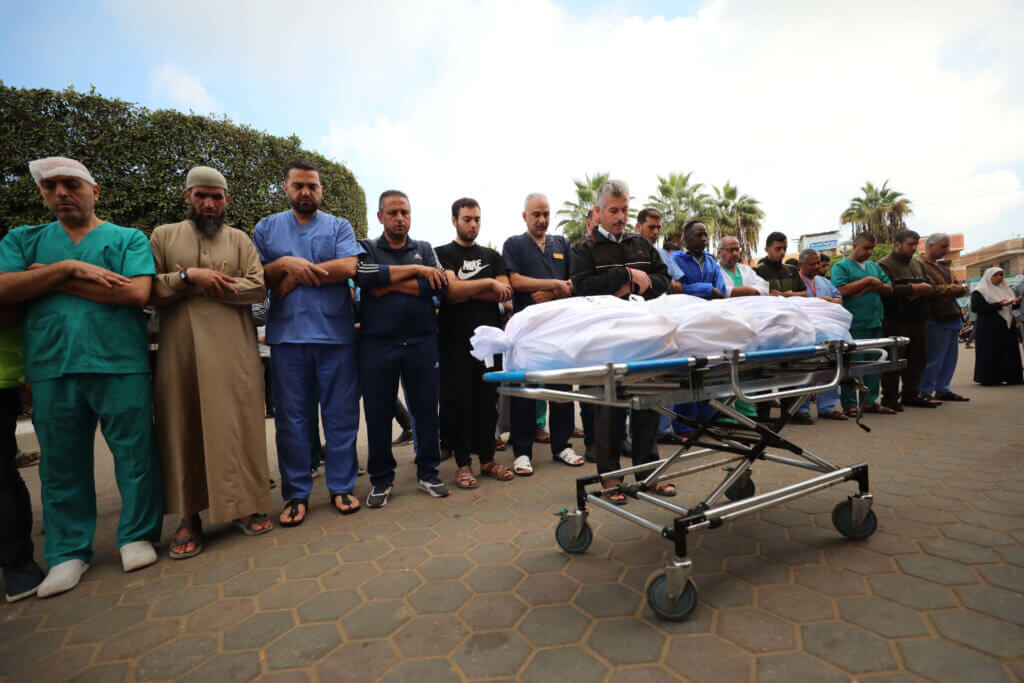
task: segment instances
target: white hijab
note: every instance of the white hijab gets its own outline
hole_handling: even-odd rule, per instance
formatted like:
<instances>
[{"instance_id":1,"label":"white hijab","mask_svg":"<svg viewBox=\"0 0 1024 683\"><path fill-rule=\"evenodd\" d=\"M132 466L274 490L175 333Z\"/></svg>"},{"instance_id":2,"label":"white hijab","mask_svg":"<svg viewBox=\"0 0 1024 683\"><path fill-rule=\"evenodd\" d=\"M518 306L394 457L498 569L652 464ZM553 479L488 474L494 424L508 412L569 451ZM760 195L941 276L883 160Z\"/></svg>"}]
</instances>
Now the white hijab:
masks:
<instances>
[{"instance_id":1,"label":"white hijab","mask_svg":"<svg viewBox=\"0 0 1024 683\"><path fill-rule=\"evenodd\" d=\"M1003 273L1003 268L994 267L987 269L975 291L980 292L986 301L991 304L997 304L1003 301L1016 299L1016 296L1005 280L999 285L995 285L992 281L992 277L996 272ZM1003 305L999 311L999 315L1003 317L1009 328L1012 324L1012 318L1011 307L1007 305Z\"/></svg>"}]
</instances>

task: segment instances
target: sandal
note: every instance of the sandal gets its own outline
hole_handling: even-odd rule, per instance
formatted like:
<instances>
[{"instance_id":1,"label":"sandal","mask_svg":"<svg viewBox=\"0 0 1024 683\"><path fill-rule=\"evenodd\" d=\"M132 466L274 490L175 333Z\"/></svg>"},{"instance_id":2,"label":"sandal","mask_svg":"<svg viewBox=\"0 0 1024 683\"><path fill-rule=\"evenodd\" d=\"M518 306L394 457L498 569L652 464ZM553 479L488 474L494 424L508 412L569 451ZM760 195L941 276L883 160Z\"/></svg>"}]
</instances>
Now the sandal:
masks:
<instances>
[{"instance_id":1,"label":"sandal","mask_svg":"<svg viewBox=\"0 0 1024 683\"><path fill-rule=\"evenodd\" d=\"M624 505L627 503L626 496L617 488L622 484L621 480L615 479L609 479L604 482L604 497L611 503L617 505Z\"/></svg>"},{"instance_id":2,"label":"sandal","mask_svg":"<svg viewBox=\"0 0 1024 683\"><path fill-rule=\"evenodd\" d=\"M889 407L876 404L869 404L861 408L861 413L892 415L896 415L897 411Z\"/></svg>"},{"instance_id":3,"label":"sandal","mask_svg":"<svg viewBox=\"0 0 1024 683\"><path fill-rule=\"evenodd\" d=\"M550 443L551 439L550 433L543 429L538 429L535 436L535 441L539 443Z\"/></svg>"},{"instance_id":4,"label":"sandal","mask_svg":"<svg viewBox=\"0 0 1024 683\"><path fill-rule=\"evenodd\" d=\"M507 444L501 436L497 436L495 440L495 451L505 451L507 448Z\"/></svg>"},{"instance_id":5,"label":"sandal","mask_svg":"<svg viewBox=\"0 0 1024 683\"><path fill-rule=\"evenodd\" d=\"M583 466L585 462L585 458L575 453L575 452L572 448L567 447L557 454L553 455L553 461L560 462L573 467Z\"/></svg>"},{"instance_id":6,"label":"sandal","mask_svg":"<svg viewBox=\"0 0 1024 683\"><path fill-rule=\"evenodd\" d=\"M650 491L656 495L664 497L674 497L678 494L674 484L667 482L657 482Z\"/></svg>"},{"instance_id":7,"label":"sandal","mask_svg":"<svg viewBox=\"0 0 1024 683\"><path fill-rule=\"evenodd\" d=\"M574 427L572 434L572 438L584 438L585 435L583 430L579 427Z\"/></svg>"},{"instance_id":8,"label":"sandal","mask_svg":"<svg viewBox=\"0 0 1024 683\"><path fill-rule=\"evenodd\" d=\"M361 506L355 496L349 493L339 493L330 495L332 505L336 508L339 513L345 515L353 514L359 510ZM347 509L338 508L337 501L340 497L343 506Z\"/></svg>"},{"instance_id":9,"label":"sandal","mask_svg":"<svg viewBox=\"0 0 1024 683\"><path fill-rule=\"evenodd\" d=\"M832 411L824 413L819 416L822 419L836 420L843 421L848 421L848 416L842 412L836 411Z\"/></svg>"},{"instance_id":10,"label":"sandal","mask_svg":"<svg viewBox=\"0 0 1024 683\"><path fill-rule=\"evenodd\" d=\"M971 400L970 399L951 391L945 392L936 392L933 394L933 398L940 401L966 402Z\"/></svg>"},{"instance_id":11,"label":"sandal","mask_svg":"<svg viewBox=\"0 0 1024 683\"><path fill-rule=\"evenodd\" d=\"M201 527L192 527L183 521L175 531L170 543L169 552L169 557L174 560L180 560L189 558L198 555L203 549L203 541L201 533ZM172 548L179 546L186 546L190 543L195 543L195 548L191 551L186 551L178 552ZM176 536L183 530L194 531L197 533L187 535L179 538Z\"/></svg>"},{"instance_id":12,"label":"sandal","mask_svg":"<svg viewBox=\"0 0 1024 683\"><path fill-rule=\"evenodd\" d=\"M232 521L232 526L241 529L246 536L257 536L267 533L273 529L273 523L262 529L256 529L255 526L262 522L270 522L268 515L261 513L250 515L248 521L244 521L240 518Z\"/></svg>"},{"instance_id":13,"label":"sandal","mask_svg":"<svg viewBox=\"0 0 1024 683\"><path fill-rule=\"evenodd\" d=\"M481 473L500 481L509 481L515 476L511 470L499 462L492 461L481 465Z\"/></svg>"},{"instance_id":14,"label":"sandal","mask_svg":"<svg viewBox=\"0 0 1024 683\"><path fill-rule=\"evenodd\" d=\"M21 452L15 459L16 468L25 468L38 465L40 460L40 451L35 451L33 452Z\"/></svg>"},{"instance_id":15,"label":"sandal","mask_svg":"<svg viewBox=\"0 0 1024 683\"><path fill-rule=\"evenodd\" d=\"M308 498L291 498L286 504L284 512L288 512L289 520L278 520L282 527L296 527L304 522L308 511ZM299 505L303 506L302 516L299 520L294 519L299 515Z\"/></svg>"},{"instance_id":16,"label":"sandal","mask_svg":"<svg viewBox=\"0 0 1024 683\"><path fill-rule=\"evenodd\" d=\"M521 455L516 457L513 463L513 469L516 475L521 476L531 476L533 473L532 463L530 457L525 455Z\"/></svg>"},{"instance_id":17,"label":"sandal","mask_svg":"<svg viewBox=\"0 0 1024 683\"><path fill-rule=\"evenodd\" d=\"M464 489L474 489L478 487L478 482L474 476L470 465L457 468L455 481L457 488Z\"/></svg>"}]
</instances>

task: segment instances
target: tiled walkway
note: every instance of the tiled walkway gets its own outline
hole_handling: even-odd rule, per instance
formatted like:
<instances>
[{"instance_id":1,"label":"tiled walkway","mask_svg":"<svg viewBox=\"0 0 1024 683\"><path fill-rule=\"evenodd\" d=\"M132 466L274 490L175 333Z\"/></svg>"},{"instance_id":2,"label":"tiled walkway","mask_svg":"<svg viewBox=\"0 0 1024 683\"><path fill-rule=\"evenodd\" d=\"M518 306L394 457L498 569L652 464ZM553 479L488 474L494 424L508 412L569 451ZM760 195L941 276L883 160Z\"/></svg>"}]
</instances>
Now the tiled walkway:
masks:
<instances>
[{"instance_id":1,"label":"tiled walkway","mask_svg":"<svg viewBox=\"0 0 1024 683\"><path fill-rule=\"evenodd\" d=\"M980 388L968 383L974 357L963 355L955 389L972 397L972 402L869 419L870 435L845 422L790 428L787 433L804 446L840 464L868 461L880 530L864 543L844 540L832 527L829 512L851 486L833 488L696 536L692 555L701 603L688 622L672 624L654 618L642 597L645 583L664 561L669 544L597 510L590 516L597 535L588 554L570 558L553 543L554 511L573 502L572 470L552 462L538 444L537 475L506 484L482 479L480 488L437 501L415 491L409 447L399 448L400 474L391 505L344 518L332 512L319 479L310 518L303 526L249 539L228 528L207 530L206 550L194 560L170 561L163 545L159 564L130 575L122 573L113 540L117 503L108 454L97 459L102 508L95 563L77 590L63 596L0 607L0 675L10 680L106 680L287 681L431 681L504 678L531 681L804 681L887 680L1004 681L1024 678L1024 388ZM791 471L761 464L754 476L761 486L792 481ZM714 472L681 485L682 504L705 492ZM38 507L36 471L24 470ZM442 472L451 481L454 466L448 462ZM363 497L369 484L361 478L357 491ZM167 519L165 540L177 522Z\"/></svg>"}]
</instances>

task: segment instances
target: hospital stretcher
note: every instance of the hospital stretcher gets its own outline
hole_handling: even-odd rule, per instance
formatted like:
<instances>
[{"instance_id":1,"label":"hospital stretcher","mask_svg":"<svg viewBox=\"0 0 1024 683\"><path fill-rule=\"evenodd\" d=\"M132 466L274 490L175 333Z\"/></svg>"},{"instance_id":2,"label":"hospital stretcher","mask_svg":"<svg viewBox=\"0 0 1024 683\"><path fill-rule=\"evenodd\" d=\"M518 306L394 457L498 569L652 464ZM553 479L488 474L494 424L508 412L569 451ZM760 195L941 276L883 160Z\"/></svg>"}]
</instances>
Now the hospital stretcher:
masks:
<instances>
[{"instance_id":1,"label":"hospital stretcher","mask_svg":"<svg viewBox=\"0 0 1024 683\"><path fill-rule=\"evenodd\" d=\"M490 372L485 380L501 384L500 394L545 401L576 401L632 409L651 409L691 427L682 444L669 457L640 465L576 479L576 509L562 508L555 535L560 548L571 554L585 553L594 538L587 520L590 507L597 507L660 535L674 545L674 552L661 571L647 585L649 607L663 620L684 621L698 604L686 542L691 532L718 528L727 521L849 481L856 481L857 491L835 506L831 517L835 528L845 537L856 540L868 538L877 528L865 462L839 468L779 434L807 397L840 385L858 391L866 390L862 377L906 367L900 353L909 340L905 336L851 341L831 341L805 347L744 353L735 350L717 355L616 363L554 370ZM652 493L656 484L718 468L726 470L723 478L706 497L688 508ZM812 472L808 479L757 494L751 470L758 459ZM605 499L603 485L608 479L623 480L615 489L631 500L667 510L675 517L667 526L639 514L634 505L618 506ZM735 400L754 404L781 400L781 416L763 424L736 411ZM671 410L675 404L705 402L715 410L708 419L689 419ZM546 388L550 385L572 385L571 391ZM637 482L626 482L625 475L633 475ZM857 415L857 425L869 431Z\"/></svg>"}]
</instances>

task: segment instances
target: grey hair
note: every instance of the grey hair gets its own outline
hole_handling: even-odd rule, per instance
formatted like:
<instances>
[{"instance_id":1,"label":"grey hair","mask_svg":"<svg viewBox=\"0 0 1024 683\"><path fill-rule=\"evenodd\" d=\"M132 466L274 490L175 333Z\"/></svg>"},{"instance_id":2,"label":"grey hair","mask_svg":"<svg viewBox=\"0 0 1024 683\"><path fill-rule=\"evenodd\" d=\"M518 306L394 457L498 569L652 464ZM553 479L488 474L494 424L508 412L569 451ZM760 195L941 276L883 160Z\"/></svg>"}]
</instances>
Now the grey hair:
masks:
<instances>
[{"instance_id":1,"label":"grey hair","mask_svg":"<svg viewBox=\"0 0 1024 683\"><path fill-rule=\"evenodd\" d=\"M534 192L527 195L524 201L524 210L526 209L530 201L534 199L543 199L548 202L548 199L546 195L542 193L538 192Z\"/></svg>"},{"instance_id":2,"label":"grey hair","mask_svg":"<svg viewBox=\"0 0 1024 683\"><path fill-rule=\"evenodd\" d=\"M733 235L724 235L718 240L717 245L717 249L723 249L725 240L730 239L735 239L739 245L739 241L737 237Z\"/></svg>"},{"instance_id":3,"label":"grey hair","mask_svg":"<svg viewBox=\"0 0 1024 683\"><path fill-rule=\"evenodd\" d=\"M941 232L936 232L938 233L933 233L926 238L925 246L930 246L939 242L945 239L949 239L949 234Z\"/></svg>"},{"instance_id":4,"label":"grey hair","mask_svg":"<svg viewBox=\"0 0 1024 683\"><path fill-rule=\"evenodd\" d=\"M814 249L807 248L801 251L798 256L798 260L801 264L811 256L818 256L818 252Z\"/></svg>"},{"instance_id":5,"label":"grey hair","mask_svg":"<svg viewBox=\"0 0 1024 683\"><path fill-rule=\"evenodd\" d=\"M598 191L596 204L601 208L605 208L605 201L607 197L626 198L628 199L629 195L628 185L623 181L617 180L607 180L601 184Z\"/></svg>"}]
</instances>

